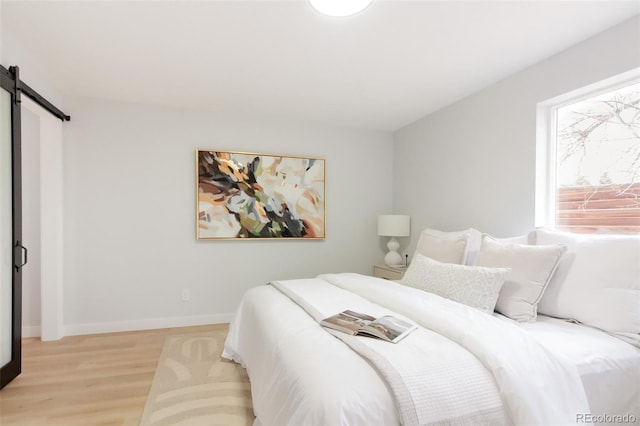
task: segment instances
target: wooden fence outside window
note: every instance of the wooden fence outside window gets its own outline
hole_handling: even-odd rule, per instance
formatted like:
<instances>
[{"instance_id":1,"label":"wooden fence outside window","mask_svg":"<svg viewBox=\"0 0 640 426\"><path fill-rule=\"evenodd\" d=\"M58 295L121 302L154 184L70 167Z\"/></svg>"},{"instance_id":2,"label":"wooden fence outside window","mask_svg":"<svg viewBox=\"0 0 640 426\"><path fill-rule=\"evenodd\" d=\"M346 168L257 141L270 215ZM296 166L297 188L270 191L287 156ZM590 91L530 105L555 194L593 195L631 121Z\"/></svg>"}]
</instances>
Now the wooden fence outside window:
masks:
<instances>
[{"instance_id":1,"label":"wooden fence outside window","mask_svg":"<svg viewBox=\"0 0 640 426\"><path fill-rule=\"evenodd\" d=\"M556 210L556 228L566 231L588 233L604 230L623 232L640 232L640 183L597 186L586 186L564 187L558 188Z\"/></svg>"}]
</instances>

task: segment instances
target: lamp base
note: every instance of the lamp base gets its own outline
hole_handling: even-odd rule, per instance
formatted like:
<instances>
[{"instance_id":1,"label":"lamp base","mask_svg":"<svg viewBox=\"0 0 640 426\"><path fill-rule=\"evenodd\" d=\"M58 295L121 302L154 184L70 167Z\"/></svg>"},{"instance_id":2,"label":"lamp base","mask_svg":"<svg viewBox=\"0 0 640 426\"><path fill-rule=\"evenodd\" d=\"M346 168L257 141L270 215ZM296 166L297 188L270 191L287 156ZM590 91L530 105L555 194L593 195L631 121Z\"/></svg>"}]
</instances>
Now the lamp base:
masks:
<instances>
[{"instance_id":1,"label":"lamp base","mask_svg":"<svg viewBox=\"0 0 640 426\"><path fill-rule=\"evenodd\" d=\"M403 265L402 261L402 257L400 255L397 251L400 246L396 238L392 236L387 244L389 252L385 255L384 260L385 264L389 266L399 266Z\"/></svg>"}]
</instances>

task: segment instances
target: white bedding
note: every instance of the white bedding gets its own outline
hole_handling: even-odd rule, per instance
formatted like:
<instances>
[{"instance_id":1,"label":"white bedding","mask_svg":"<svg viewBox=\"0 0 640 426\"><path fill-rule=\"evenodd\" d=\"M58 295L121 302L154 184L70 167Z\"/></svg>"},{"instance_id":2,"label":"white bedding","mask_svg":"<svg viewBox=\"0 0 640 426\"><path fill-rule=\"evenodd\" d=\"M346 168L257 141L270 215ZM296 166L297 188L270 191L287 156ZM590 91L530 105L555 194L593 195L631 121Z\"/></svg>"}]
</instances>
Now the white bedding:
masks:
<instances>
[{"instance_id":1,"label":"white bedding","mask_svg":"<svg viewBox=\"0 0 640 426\"><path fill-rule=\"evenodd\" d=\"M600 330L585 325L572 323L542 315L539 315L534 323L521 323L499 316L504 321L515 324L525 330L556 355L561 356L577 367L590 405L590 413L596 416L628 414L640 421L640 349Z\"/></svg>"},{"instance_id":2,"label":"white bedding","mask_svg":"<svg viewBox=\"0 0 640 426\"><path fill-rule=\"evenodd\" d=\"M254 409L258 421L265 425L278 424L399 424L400 420L390 388L369 363L317 324L316 320L273 286L260 286L247 292L232 323L223 355L240 363L247 368L251 380ZM601 340L597 330L587 346L567 343L564 348L554 344L554 339L569 340L554 335L554 328L562 329L570 324L541 321L536 324L509 325L509 329L524 329L543 345L531 343L524 336L515 349L526 357L538 353L544 360L527 358L517 369L518 362L502 367L499 362L507 345L498 338L488 346L502 347L496 355L485 349L473 349L485 352L483 362L493 373L497 388L510 417L517 423L574 423L578 412L590 413L625 414L609 408L624 409L630 405L599 387L603 383L614 387L623 383L624 389L637 392L632 382L636 376L626 377L637 365L639 351L624 342ZM445 333L449 323L437 321L440 307L430 305L416 297L419 291L375 278L345 274L324 276L324 280L344 281L357 292L368 286L375 289L374 294L366 296L378 302L374 303L358 297L337 298L330 306L318 308L315 316L327 316L347 308L364 311L375 316L390 313L409 316L412 304L427 306L435 322L429 326ZM486 324L471 315L479 325L472 334L453 330L455 343L433 333L433 361L447 357L446 348L458 344L472 348L491 337L474 338ZM434 381L464 380L463 376L455 377L444 365L434 370ZM544 380L544 373L550 369L566 379ZM566 370L565 360L578 367L574 377ZM585 385L592 408L587 407L580 379ZM488 322L505 323L492 316L481 314ZM458 314L465 317L471 308L459 306ZM607 370L603 365L611 367L605 376L593 373ZM548 355L552 352L559 355L559 361ZM627 362L620 355L626 352ZM427 297L430 301L438 296Z\"/></svg>"},{"instance_id":3,"label":"white bedding","mask_svg":"<svg viewBox=\"0 0 640 426\"><path fill-rule=\"evenodd\" d=\"M233 360L246 367L251 381L253 406L259 425L398 425L399 421L393 401L382 378L373 372L368 362L353 353L346 345L321 328L310 316L274 287L265 285L257 287L247 292L240 305L227 337L223 357ZM326 353L333 354L327 358Z\"/></svg>"},{"instance_id":4,"label":"white bedding","mask_svg":"<svg viewBox=\"0 0 640 426\"><path fill-rule=\"evenodd\" d=\"M331 330L330 333L348 345L358 355L368 360L377 373L383 377L394 399L400 422L405 426L416 426L444 422L453 425L494 424L509 424L510 420L505 411L495 381L490 373L474 355L452 341L428 329L419 328L395 345L376 339L357 337ZM355 293L331 284L327 278L321 279L292 280L271 283L301 307L318 322L343 306L355 306L358 311L367 312L381 309ZM367 280L367 290L371 289Z\"/></svg>"}]
</instances>

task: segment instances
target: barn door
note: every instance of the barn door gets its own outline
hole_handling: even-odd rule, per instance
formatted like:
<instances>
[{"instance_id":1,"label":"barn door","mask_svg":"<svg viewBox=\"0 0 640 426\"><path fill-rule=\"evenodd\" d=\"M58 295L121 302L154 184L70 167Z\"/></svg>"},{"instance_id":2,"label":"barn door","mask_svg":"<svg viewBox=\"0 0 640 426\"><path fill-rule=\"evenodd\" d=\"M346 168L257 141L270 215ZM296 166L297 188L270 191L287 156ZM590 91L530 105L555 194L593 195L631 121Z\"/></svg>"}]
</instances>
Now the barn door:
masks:
<instances>
[{"instance_id":1,"label":"barn door","mask_svg":"<svg viewBox=\"0 0 640 426\"><path fill-rule=\"evenodd\" d=\"M2 68L0 74L0 237L0 390L21 373L21 337L22 291L21 277L22 269L27 260L27 250L21 243L22 214L21 207L21 163L20 114L17 67L6 70Z\"/></svg>"}]
</instances>

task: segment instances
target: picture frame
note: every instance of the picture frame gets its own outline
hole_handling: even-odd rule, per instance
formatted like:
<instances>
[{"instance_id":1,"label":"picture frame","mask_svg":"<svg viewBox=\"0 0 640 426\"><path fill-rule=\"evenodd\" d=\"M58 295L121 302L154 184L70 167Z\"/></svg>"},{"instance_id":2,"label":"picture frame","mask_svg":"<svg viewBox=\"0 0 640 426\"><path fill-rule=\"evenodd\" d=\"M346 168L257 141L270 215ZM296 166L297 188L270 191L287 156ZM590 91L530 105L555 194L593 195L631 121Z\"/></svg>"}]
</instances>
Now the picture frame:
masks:
<instances>
[{"instance_id":1,"label":"picture frame","mask_svg":"<svg viewBox=\"0 0 640 426\"><path fill-rule=\"evenodd\" d=\"M325 162L324 158L279 155L234 151L198 149L196 153L196 240L231 240L286 239L324 240L326 234L325 197Z\"/></svg>"}]
</instances>

